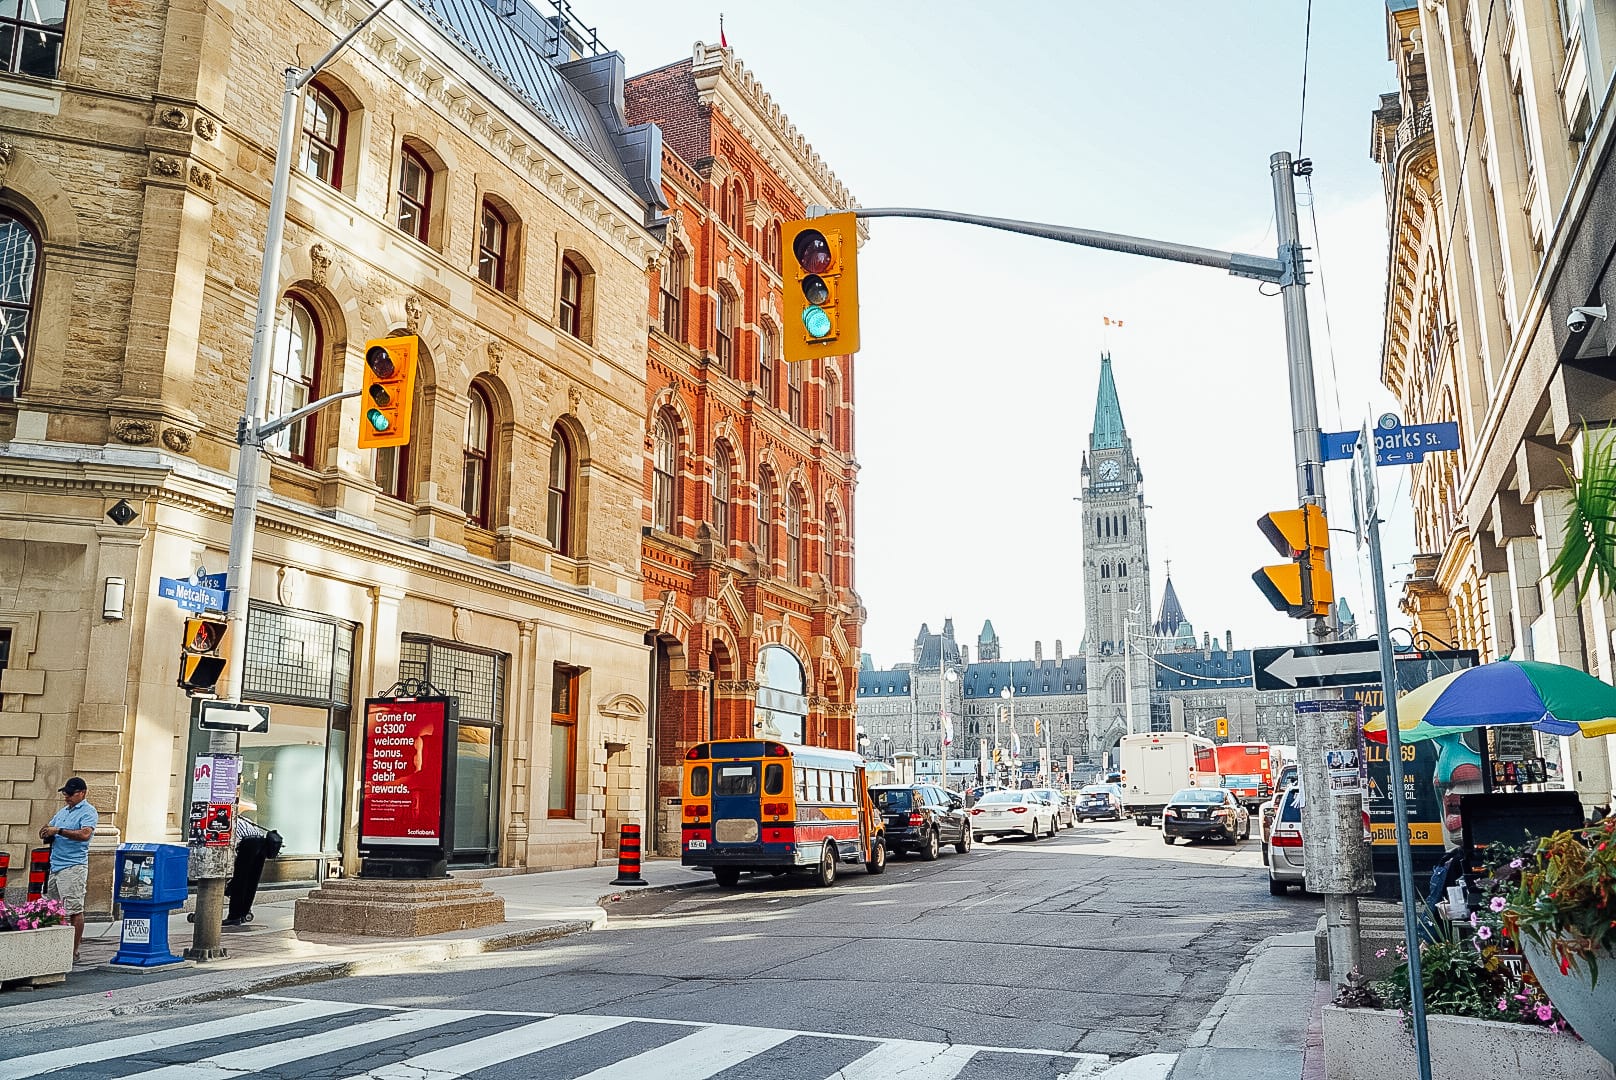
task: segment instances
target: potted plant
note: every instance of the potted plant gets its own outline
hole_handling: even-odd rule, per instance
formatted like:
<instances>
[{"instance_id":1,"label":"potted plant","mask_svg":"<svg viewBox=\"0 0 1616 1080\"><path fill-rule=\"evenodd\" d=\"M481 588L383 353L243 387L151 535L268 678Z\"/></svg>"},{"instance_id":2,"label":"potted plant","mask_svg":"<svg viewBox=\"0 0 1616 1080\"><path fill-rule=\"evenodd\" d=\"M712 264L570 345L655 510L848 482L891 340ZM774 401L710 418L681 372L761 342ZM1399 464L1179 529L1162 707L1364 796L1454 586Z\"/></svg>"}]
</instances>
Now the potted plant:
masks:
<instances>
[{"instance_id":1,"label":"potted plant","mask_svg":"<svg viewBox=\"0 0 1616 1080\"><path fill-rule=\"evenodd\" d=\"M55 900L40 898L17 905L8 905L0 900L0 982L28 979L37 985L62 981L72 968L73 928L66 921L61 905Z\"/></svg>"},{"instance_id":2,"label":"potted plant","mask_svg":"<svg viewBox=\"0 0 1616 1080\"><path fill-rule=\"evenodd\" d=\"M1560 832L1539 842L1536 852L1511 861L1510 868L1517 872L1503 913L1506 932L1520 942L1527 961L1547 996L1574 1029L1608 1060L1616 1061L1616 819L1609 818L1591 827ZM1604 979L1600 980L1602 960L1605 964Z\"/></svg>"}]
</instances>

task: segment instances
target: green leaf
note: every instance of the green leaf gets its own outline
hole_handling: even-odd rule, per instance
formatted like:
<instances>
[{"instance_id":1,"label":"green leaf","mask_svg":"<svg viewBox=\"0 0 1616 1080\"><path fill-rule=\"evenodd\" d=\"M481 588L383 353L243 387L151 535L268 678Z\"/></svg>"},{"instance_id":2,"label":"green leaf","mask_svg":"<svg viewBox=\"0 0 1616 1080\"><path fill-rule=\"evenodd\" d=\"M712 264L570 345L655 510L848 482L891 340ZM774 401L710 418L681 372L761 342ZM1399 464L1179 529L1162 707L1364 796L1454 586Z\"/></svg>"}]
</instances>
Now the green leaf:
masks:
<instances>
[{"instance_id":1,"label":"green leaf","mask_svg":"<svg viewBox=\"0 0 1616 1080\"><path fill-rule=\"evenodd\" d=\"M1575 588L1578 600L1586 596L1597 578L1602 595L1616 592L1616 456L1616 429L1607 428L1595 435L1584 425L1584 451L1581 474L1566 470L1572 482L1572 504L1566 521L1562 548L1549 570L1556 595Z\"/></svg>"}]
</instances>

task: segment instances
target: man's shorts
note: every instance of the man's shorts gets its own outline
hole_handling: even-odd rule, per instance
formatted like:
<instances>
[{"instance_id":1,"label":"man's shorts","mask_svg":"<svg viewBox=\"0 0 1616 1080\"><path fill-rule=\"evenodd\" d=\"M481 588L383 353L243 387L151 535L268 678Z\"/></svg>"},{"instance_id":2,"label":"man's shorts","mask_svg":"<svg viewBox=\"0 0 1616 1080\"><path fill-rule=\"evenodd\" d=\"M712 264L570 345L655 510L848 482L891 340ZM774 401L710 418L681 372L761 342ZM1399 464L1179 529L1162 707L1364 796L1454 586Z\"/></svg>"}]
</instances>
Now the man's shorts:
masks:
<instances>
[{"instance_id":1,"label":"man's shorts","mask_svg":"<svg viewBox=\"0 0 1616 1080\"><path fill-rule=\"evenodd\" d=\"M47 898L59 901L68 916L83 914L87 888L88 869L87 864L79 864L51 873L47 881L46 892Z\"/></svg>"}]
</instances>

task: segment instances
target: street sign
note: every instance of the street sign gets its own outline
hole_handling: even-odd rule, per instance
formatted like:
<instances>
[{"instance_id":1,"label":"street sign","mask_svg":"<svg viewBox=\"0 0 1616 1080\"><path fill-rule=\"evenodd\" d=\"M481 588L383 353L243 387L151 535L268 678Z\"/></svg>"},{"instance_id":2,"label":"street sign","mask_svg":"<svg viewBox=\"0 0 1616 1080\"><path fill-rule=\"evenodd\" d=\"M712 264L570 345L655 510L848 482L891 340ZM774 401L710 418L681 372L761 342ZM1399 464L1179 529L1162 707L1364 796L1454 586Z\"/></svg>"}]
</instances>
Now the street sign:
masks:
<instances>
[{"instance_id":1,"label":"street sign","mask_svg":"<svg viewBox=\"0 0 1616 1080\"><path fill-rule=\"evenodd\" d=\"M1457 422L1444 422L1435 424L1377 427L1374 436L1377 464L1383 466L1421 462L1427 453L1457 450L1460 446ZM1324 461L1352 459L1360 436L1360 431L1320 433L1321 455Z\"/></svg>"},{"instance_id":2,"label":"street sign","mask_svg":"<svg viewBox=\"0 0 1616 1080\"><path fill-rule=\"evenodd\" d=\"M208 574L199 570L195 578L196 584L209 588L222 591L227 588L228 574Z\"/></svg>"},{"instance_id":3,"label":"street sign","mask_svg":"<svg viewBox=\"0 0 1616 1080\"><path fill-rule=\"evenodd\" d=\"M1285 690L1356 685L1379 682L1380 678L1379 650L1376 641L1370 640L1256 649L1252 651L1253 679L1256 690Z\"/></svg>"},{"instance_id":4,"label":"street sign","mask_svg":"<svg viewBox=\"0 0 1616 1080\"><path fill-rule=\"evenodd\" d=\"M189 581L159 577L159 597L174 600L181 609L198 612L228 610L228 593L224 590L196 584Z\"/></svg>"},{"instance_id":5,"label":"street sign","mask_svg":"<svg viewBox=\"0 0 1616 1080\"><path fill-rule=\"evenodd\" d=\"M241 732L262 733L268 731L270 718L270 706L202 699L196 699L193 709L198 726L205 730L225 730Z\"/></svg>"}]
</instances>

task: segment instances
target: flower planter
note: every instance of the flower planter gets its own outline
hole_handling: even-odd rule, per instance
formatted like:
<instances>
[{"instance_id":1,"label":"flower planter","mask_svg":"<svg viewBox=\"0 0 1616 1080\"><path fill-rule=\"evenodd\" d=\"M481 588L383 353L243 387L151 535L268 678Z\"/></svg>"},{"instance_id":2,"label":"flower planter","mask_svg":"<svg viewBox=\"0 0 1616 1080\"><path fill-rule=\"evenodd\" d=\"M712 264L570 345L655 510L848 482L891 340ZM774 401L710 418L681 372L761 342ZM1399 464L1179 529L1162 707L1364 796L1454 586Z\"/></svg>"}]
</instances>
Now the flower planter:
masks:
<instances>
[{"instance_id":1,"label":"flower planter","mask_svg":"<svg viewBox=\"0 0 1616 1080\"><path fill-rule=\"evenodd\" d=\"M1612 1080L1616 1071L1592 1046L1568 1034L1529 1025L1432 1014L1427 1019L1433 1080L1519 1080L1524 1076L1560 1080ZM1418 1075L1411 1033L1404 1027L1402 1015L1397 1011L1325 1007L1323 1025L1327 1080L1381 1080Z\"/></svg>"},{"instance_id":2,"label":"flower planter","mask_svg":"<svg viewBox=\"0 0 1616 1080\"><path fill-rule=\"evenodd\" d=\"M26 979L34 985L45 985L63 981L72 968L73 946L73 928L69 924L39 929L0 932L0 983Z\"/></svg>"},{"instance_id":3,"label":"flower planter","mask_svg":"<svg viewBox=\"0 0 1616 1080\"><path fill-rule=\"evenodd\" d=\"M1528 937L1522 941L1522 950L1535 976L1552 1003L1586 1042L1595 1048L1608 1060L1616 1061L1616 955L1608 948L1597 955L1600 971L1598 986L1592 984L1590 972L1586 962L1580 963L1568 974L1562 974L1557 959Z\"/></svg>"}]
</instances>

